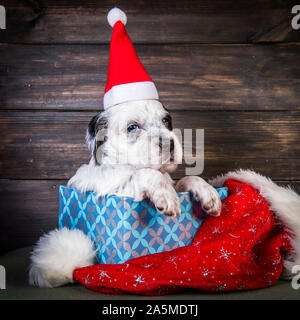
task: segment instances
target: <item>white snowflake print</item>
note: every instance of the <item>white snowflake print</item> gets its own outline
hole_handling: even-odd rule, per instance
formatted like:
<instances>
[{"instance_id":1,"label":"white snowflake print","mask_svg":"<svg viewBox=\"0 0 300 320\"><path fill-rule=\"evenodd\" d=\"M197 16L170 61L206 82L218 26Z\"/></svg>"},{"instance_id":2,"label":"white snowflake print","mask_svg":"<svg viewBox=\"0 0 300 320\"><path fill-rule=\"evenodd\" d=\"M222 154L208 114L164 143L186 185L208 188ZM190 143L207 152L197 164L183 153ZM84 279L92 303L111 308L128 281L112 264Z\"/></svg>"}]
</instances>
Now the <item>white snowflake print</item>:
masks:
<instances>
[{"instance_id":1,"label":"white snowflake print","mask_svg":"<svg viewBox=\"0 0 300 320\"><path fill-rule=\"evenodd\" d=\"M221 233L220 228L221 227L214 227L212 232L213 234L217 234Z\"/></svg>"},{"instance_id":2,"label":"white snowflake print","mask_svg":"<svg viewBox=\"0 0 300 320\"><path fill-rule=\"evenodd\" d=\"M231 252L229 252L223 248L222 247L221 252L220 258L224 258L225 260L229 261L229 258L231 254Z\"/></svg>"},{"instance_id":3,"label":"white snowflake print","mask_svg":"<svg viewBox=\"0 0 300 320\"><path fill-rule=\"evenodd\" d=\"M192 244L195 246L197 246L201 244L202 242L203 241L198 241Z\"/></svg>"},{"instance_id":4,"label":"white snowflake print","mask_svg":"<svg viewBox=\"0 0 300 320\"><path fill-rule=\"evenodd\" d=\"M86 276L84 283L85 281L85 285L89 285L90 283L89 279L89 275L87 275L87 278Z\"/></svg>"},{"instance_id":5,"label":"white snowflake print","mask_svg":"<svg viewBox=\"0 0 300 320\"><path fill-rule=\"evenodd\" d=\"M264 201L261 199L257 199L255 202L256 206L258 204L260 204Z\"/></svg>"},{"instance_id":6,"label":"white snowflake print","mask_svg":"<svg viewBox=\"0 0 300 320\"><path fill-rule=\"evenodd\" d=\"M106 278L110 278L105 271L101 271L99 276L99 280L101 280L105 278L106 276Z\"/></svg>"},{"instance_id":7,"label":"white snowflake print","mask_svg":"<svg viewBox=\"0 0 300 320\"><path fill-rule=\"evenodd\" d=\"M207 269L204 268L202 272L202 275L205 277L211 274L211 272Z\"/></svg>"},{"instance_id":8,"label":"white snowflake print","mask_svg":"<svg viewBox=\"0 0 300 320\"><path fill-rule=\"evenodd\" d=\"M147 269L152 267L153 266L153 262L152 264L148 264L144 265L144 269L145 267Z\"/></svg>"},{"instance_id":9,"label":"white snowflake print","mask_svg":"<svg viewBox=\"0 0 300 320\"><path fill-rule=\"evenodd\" d=\"M257 232L257 230L255 226L253 226L249 228L248 231L255 233Z\"/></svg>"},{"instance_id":10,"label":"white snowflake print","mask_svg":"<svg viewBox=\"0 0 300 320\"><path fill-rule=\"evenodd\" d=\"M171 257L166 261L173 263L177 268L177 260L176 262L177 258L175 257Z\"/></svg>"},{"instance_id":11,"label":"white snowflake print","mask_svg":"<svg viewBox=\"0 0 300 320\"><path fill-rule=\"evenodd\" d=\"M243 188L239 187L240 188L237 188L236 192L237 190L236 195L241 196L245 196L245 195L241 189Z\"/></svg>"},{"instance_id":12,"label":"white snowflake print","mask_svg":"<svg viewBox=\"0 0 300 320\"><path fill-rule=\"evenodd\" d=\"M135 284L133 286L137 287L137 285L141 283L145 283L145 282L141 275L137 276L134 276L135 280Z\"/></svg>"},{"instance_id":13,"label":"white snowflake print","mask_svg":"<svg viewBox=\"0 0 300 320\"><path fill-rule=\"evenodd\" d=\"M281 262L281 258L278 259L274 260L273 259L272 265L275 266L279 265Z\"/></svg>"}]
</instances>

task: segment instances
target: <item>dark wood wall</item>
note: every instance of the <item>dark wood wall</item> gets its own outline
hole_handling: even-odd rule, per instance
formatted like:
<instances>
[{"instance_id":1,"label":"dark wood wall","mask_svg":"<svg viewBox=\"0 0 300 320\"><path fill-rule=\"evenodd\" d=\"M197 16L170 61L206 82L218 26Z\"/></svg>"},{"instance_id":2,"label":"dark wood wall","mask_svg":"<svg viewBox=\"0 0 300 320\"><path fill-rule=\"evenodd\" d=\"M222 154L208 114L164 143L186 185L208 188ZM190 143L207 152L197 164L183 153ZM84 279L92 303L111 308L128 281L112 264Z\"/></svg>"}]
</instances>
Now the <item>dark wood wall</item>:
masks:
<instances>
[{"instance_id":1,"label":"dark wood wall","mask_svg":"<svg viewBox=\"0 0 300 320\"><path fill-rule=\"evenodd\" d=\"M291 184L300 191L300 30L291 30L291 9L298 1L274 0L246 0L242 1L224 0L111 1L83 0L1 0L7 11L7 30L0 30L0 192L0 252L34 243L42 233L54 228L57 224L58 186L65 183L80 165L88 161L89 154L84 142L85 129L90 118L102 108L102 97L105 86L111 30L106 21L106 13L112 6L118 6L126 12L128 17L127 29L144 64L158 87L162 101L173 113L176 128L205 128L205 166L203 177L207 178L238 168L250 168L268 176L282 184ZM182 166L174 176L175 180L185 173Z\"/></svg>"}]
</instances>

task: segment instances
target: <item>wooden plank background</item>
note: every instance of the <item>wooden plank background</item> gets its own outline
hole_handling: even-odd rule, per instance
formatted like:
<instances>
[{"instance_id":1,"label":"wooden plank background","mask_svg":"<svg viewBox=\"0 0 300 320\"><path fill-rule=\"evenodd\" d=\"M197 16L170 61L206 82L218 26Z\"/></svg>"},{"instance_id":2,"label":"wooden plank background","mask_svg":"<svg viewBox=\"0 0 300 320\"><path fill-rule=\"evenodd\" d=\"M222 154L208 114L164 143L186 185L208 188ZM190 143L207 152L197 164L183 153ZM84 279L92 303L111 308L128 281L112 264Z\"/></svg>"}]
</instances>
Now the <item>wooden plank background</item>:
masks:
<instances>
[{"instance_id":1,"label":"wooden plank background","mask_svg":"<svg viewBox=\"0 0 300 320\"><path fill-rule=\"evenodd\" d=\"M300 192L300 63L300 31L291 29L291 9L298 1L247 0L243 1L223 0L153 1L43 0L6 0L1 2L7 9L7 30L0 30L0 106L0 252L34 243L42 233L52 229L57 225L58 185L65 184L80 164L88 162L89 154L84 142L85 129L90 118L102 109L102 99L106 78L111 29L106 22L106 12L116 4L128 14L127 30L143 63L158 87L162 102L172 111L175 128L203 128L205 132L205 159L203 177L207 178L238 168L250 168L268 176L283 185L290 184ZM184 175L184 165L172 176L177 179Z\"/></svg>"},{"instance_id":2,"label":"wooden plank background","mask_svg":"<svg viewBox=\"0 0 300 320\"><path fill-rule=\"evenodd\" d=\"M2 0L2 4L7 8L8 16L8 27L1 38L3 42L15 43L96 43L100 44L108 43L111 36L111 30L106 21L106 13L112 6L117 6L125 10L128 16L127 30L135 43L158 43L162 44L171 43L244 43L290 41L299 41L300 35L291 29L291 9L293 5L298 4L296 0L245 0L241 1L225 0L150 0L136 1L122 0L116 1L104 0Z\"/></svg>"},{"instance_id":3,"label":"wooden plank background","mask_svg":"<svg viewBox=\"0 0 300 320\"><path fill-rule=\"evenodd\" d=\"M136 45L137 51L145 66L149 71L158 88L161 99L170 110L225 110L250 111L273 110L300 110L299 95L299 83L300 66L299 62L300 44L280 44L270 45L202 45L198 44L168 45ZM104 45L32 45L0 44L0 54L3 65L0 87L0 102L3 109L67 110L98 111L102 109L102 97L105 87L109 47Z\"/></svg>"}]
</instances>

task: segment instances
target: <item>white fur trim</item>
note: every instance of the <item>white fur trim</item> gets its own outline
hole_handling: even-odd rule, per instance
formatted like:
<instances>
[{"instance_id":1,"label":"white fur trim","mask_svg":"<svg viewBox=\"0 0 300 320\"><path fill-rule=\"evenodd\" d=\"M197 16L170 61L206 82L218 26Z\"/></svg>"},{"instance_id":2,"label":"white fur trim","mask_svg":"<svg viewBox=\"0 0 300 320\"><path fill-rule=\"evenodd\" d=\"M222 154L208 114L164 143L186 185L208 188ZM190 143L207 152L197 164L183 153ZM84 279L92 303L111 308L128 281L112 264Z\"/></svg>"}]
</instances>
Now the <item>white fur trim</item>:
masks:
<instances>
[{"instance_id":1,"label":"white fur trim","mask_svg":"<svg viewBox=\"0 0 300 320\"><path fill-rule=\"evenodd\" d=\"M31 263L29 273L29 284L39 287L56 287L73 282L73 271L77 268L92 265L95 257L96 252L94 249L93 241L80 230L70 230L66 228L56 229L45 235L40 238L31 255Z\"/></svg>"},{"instance_id":2,"label":"white fur trim","mask_svg":"<svg viewBox=\"0 0 300 320\"><path fill-rule=\"evenodd\" d=\"M234 179L248 184L258 190L260 194L264 197L269 204L271 209L283 224L291 233L291 237L290 241L294 251L292 256L283 261L284 269L282 277L286 278L290 278L294 275L292 270L294 265L300 265L300 196L289 187L287 188L278 186L270 179L250 170L239 170L234 172L229 172L225 175L221 175L209 181L213 185L217 187L222 186L226 179Z\"/></svg>"},{"instance_id":3,"label":"white fur trim","mask_svg":"<svg viewBox=\"0 0 300 320\"><path fill-rule=\"evenodd\" d=\"M125 26L127 22L127 17L125 13L123 11L116 7L114 7L108 12L107 17L108 22L111 27L114 27L114 24L119 21L121 21L124 25Z\"/></svg>"},{"instance_id":4,"label":"white fur trim","mask_svg":"<svg viewBox=\"0 0 300 320\"><path fill-rule=\"evenodd\" d=\"M137 82L118 85L114 86L108 91L104 94L103 105L105 110L112 106L130 101L145 100L158 100L159 98L157 90L153 82L149 81L142 82Z\"/></svg>"}]
</instances>

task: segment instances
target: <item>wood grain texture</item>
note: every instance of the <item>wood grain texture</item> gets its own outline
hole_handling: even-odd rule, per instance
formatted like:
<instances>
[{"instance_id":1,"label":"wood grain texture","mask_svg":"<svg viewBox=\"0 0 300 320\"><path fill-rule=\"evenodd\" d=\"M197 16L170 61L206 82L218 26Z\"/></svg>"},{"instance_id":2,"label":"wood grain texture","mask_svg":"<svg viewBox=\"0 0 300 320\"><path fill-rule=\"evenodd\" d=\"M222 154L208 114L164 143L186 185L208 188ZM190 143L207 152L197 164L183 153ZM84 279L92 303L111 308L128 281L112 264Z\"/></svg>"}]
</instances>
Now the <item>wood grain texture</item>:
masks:
<instances>
[{"instance_id":1,"label":"wood grain texture","mask_svg":"<svg viewBox=\"0 0 300 320\"><path fill-rule=\"evenodd\" d=\"M205 130L205 160L204 177L209 177L238 168L251 168L275 179L294 180L300 180L300 146L298 142L300 134L300 112L263 112L259 113L247 112L179 112L173 112L174 128L197 128ZM82 163L87 163L89 159L89 154L84 142L85 131L88 123L94 113L60 112L2 112L0 119L1 134L0 139L1 158L0 163L0 178L13 179L68 179ZM174 178L182 177L185 173L183 164L174 175ZM188 153L187 158L192 156Z\"/></svg>"},{"instance_id":2,"label":"wood grain texture","mask_svg":"<svg viewBox=\"0 0 300 320\"><path fill-rule=\"evenodd\" d=\"M201 43L240 43L294 41L300 41L300 33L292 29L291 24L292 15L291 10L296 1L248 0L239 1L227 0L191 0L185 1L174 0L160 1L156 0L142 1L134 1L122 0L115 3L108 1L82 0L78 1L40 0L5 0L1 2L7 9L7 29L2 34L0 42L18 43L108 43L111 36L111 29L106 22L106 14L111 7L116 5L123 9L128 15L127 30L135 43L184 43L188 42Z\"/></svg>"},{"instance_id":3,"label":"wood grain texture","mask_svg":"<svg viewBox=\"0 0 300 320\"><path fill-rule=\"evenodd\" d=\"M58 223L58 198L59 200L58 189L59 185L66 185L66 180L55 180L51 181L47 180L0 180L0 201L1 205L0 224L0 254L12 249L35 244L39 237L43 234L57 227ZM277 181L278 184L284 186L289 185L300 194L300 181L287 182L285 181Z\"/></svg>"},{"instance_id":4,"label":"wood grain texture","mask_svg":"<svg viewBox=\"0 0 300 320\"><path fill-rule=\"evenodd\" d=\"M0 180L0 201L1 205L0 224L0 253L20 247L34 244L42 234L57 227L58 219L58 186L66 181L49 181L45 180L41 181L20 181Z\"/></svg>"},{"instance_id":5,"label":"wood grain texture","mask_svg":"<svg viewBox=\"0 0 300 320\"><path fill-rule=\"evenodd\" d=\"M300 110L299 98L300 86L300 64L295 62L299 61L300 52L300 45L230 45L226 46L188 45L167 45L163 46L145 45L137 45L136 49L142 61L158 88L161 100L170 110ZM0 103L1 109L15 109L19 110L32 109L55 110L100 110L102 106L102 98L106 81L106 75L108 63L108 46L87 45L77 46L66 45L62 46L42 45L35 46L29 45L0 45L0 55L2 60L0 72Z\"/></svg>"}]
</instances>

